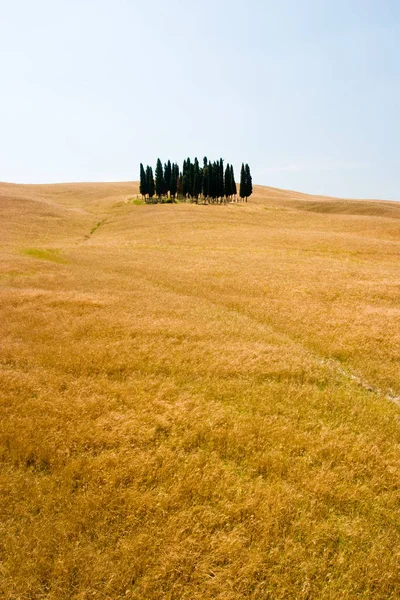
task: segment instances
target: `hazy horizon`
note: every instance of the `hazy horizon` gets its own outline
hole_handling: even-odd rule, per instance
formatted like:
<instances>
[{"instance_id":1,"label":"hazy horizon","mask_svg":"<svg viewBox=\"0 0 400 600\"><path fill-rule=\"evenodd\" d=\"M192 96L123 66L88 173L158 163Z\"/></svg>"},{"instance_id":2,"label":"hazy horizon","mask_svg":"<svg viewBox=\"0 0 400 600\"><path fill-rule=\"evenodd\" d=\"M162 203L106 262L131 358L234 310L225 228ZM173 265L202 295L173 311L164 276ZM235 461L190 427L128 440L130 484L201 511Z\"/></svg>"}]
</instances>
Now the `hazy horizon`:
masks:
<instances>
[{"instance_id":1,"label":"hazy horizon","mask_svg":"<svg viewBox=\"0 0 400 600\"><path fill-rule=\"evenodd\" d=\"M4 0L0 25L0 55L3 65L3 94L0 100L2 120L2 141L0 155L0 180L12 183L41 183L97 181L133 181L139 178L139 162L155 165L157 158L182 162L186 156L215 159L221 157L235 166L236 177L242 161L250 163L255 184L330 196L400 200L400 161L397 150L400 128L396 110L400 96L399 50L400 6L393 1L340 1L306 0L299 5L293 0L280 2L249 0L245 7L237 0L182 5L176 0L166 5L159 0L142 3L124 0L93 0L65 2Z\"/></svg>"}]
</instances>

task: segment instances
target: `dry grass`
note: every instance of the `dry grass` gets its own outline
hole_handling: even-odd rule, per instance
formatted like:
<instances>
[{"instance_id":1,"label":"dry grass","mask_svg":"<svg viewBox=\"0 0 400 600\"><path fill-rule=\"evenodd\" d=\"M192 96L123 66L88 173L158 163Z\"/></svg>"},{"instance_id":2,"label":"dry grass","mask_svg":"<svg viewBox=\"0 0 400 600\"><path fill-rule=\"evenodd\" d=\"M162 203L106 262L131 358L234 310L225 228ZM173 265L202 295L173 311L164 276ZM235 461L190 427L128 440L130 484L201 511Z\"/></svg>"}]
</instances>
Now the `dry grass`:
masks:
<instances>
[{"instance_id":1,"label":"dry grass","mask_svg":"<svg viewBox=\"0 0 400 600\"><path fill-rule=\"evenodd\" d=\"M400 409L385 397L399 395L400 324L400 205L393 203L338 201L259 187L248 205L209 206L181 205L135 206L136 184L86 184L47 186L15 186L0 184L0 233L3 245L0 267L1 312L0 387L0 596L8 600L130 599L134 600L339 599L397 599L400 594Z\"/></svg>"}]
</instances>

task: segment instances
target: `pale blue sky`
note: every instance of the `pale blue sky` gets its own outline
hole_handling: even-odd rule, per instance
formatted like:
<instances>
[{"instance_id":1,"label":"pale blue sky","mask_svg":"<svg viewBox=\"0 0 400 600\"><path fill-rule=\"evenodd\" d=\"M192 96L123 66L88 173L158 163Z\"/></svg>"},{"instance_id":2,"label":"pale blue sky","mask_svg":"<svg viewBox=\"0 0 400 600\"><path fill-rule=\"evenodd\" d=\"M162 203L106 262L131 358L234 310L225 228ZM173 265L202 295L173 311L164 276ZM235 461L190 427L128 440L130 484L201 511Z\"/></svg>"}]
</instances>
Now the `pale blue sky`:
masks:
<instances>
[{"instance_id":1,"label":"pale blue sky","mask_svg":"<svg viewBox=\"0 0 400 600\"><path fill-rule=\"evenodd\" d=\"M400 0L205 0L201 2L175 0L0 0L0 54L1 76L0 113L0 181L29 182L137 180L140 162L154 164L157 158L182 161L185 156L215 159L221 156L238 170L242 161L249 162L255 183L330 195L400 199Z\"/></svg>"}]
</instances>

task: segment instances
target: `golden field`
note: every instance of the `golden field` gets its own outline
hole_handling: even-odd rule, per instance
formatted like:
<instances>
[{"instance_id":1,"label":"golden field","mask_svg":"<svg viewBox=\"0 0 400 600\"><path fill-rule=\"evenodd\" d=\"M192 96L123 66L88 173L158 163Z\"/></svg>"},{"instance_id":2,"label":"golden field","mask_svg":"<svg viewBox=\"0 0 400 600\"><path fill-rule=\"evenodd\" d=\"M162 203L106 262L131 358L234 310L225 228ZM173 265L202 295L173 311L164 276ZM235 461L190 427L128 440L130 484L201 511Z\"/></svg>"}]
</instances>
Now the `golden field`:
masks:
<instances>
[{"instance_id":1,"label":"golden field","mask_svg":"<svg viewBox=\"0 0 400 600\"><path fill-rule=\"evenodd\" d=\"M336 200L258 186L247 204L210 205L135 205L137 183L30 186L0 184L0 329L0 597L9 600L107 600L374 599L400 598L400 206L393 202Z\"/></svg>"}]
</instances>

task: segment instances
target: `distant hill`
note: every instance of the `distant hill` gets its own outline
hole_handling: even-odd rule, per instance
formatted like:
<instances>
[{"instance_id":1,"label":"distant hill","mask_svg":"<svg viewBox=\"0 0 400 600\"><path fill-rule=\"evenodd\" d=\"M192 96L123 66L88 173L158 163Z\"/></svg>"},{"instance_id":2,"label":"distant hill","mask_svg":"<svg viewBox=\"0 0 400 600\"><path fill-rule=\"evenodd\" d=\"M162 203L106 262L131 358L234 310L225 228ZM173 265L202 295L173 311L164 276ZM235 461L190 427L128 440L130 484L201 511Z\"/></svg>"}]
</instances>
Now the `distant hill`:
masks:
<instances>
[{"instance_id":1,"label":"distant hill","mask_svg":"<svg viewBox=\"0 0 400 600\"><path fill-rule=\"evenodd\" d=\"M37 184L13 184L0 182L0 199L17 199L21 201L28 200L56 205L67 208L78 208L93 212L99 212L120 202L125 202L129 199L139 194L139 182L81 183ZM255 185L253 194L248 202L255 204L266 204L272 207L283 207L320 213L347 214L400 218L400 202L369 199L342 199L326 196L313 195L266 186Z\"/></svg>"}]
</instances>

